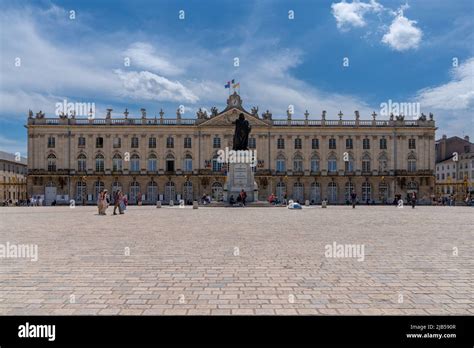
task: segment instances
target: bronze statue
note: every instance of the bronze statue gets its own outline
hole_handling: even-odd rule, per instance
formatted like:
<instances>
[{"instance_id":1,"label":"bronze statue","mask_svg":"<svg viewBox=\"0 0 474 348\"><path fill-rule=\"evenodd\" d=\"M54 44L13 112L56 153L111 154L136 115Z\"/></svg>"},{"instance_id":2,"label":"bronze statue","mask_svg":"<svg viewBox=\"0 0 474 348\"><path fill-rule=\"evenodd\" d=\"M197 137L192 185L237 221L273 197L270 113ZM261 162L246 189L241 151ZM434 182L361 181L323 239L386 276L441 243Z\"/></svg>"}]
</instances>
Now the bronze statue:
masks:
<instances>
[{"instance_id":1,"label":"bronze statue","mask_svg":"<svg viewBox=\"0 0 474 348\"><path fill-rule=\"evenodd\" d=\"M245 118L244 114L240 112L238 119L232 124L235 124L235 130L233 140L233 150L248 150L248 142L249 134L251 130L251 127L249 123Z\"/></svg>"}]
</instances>

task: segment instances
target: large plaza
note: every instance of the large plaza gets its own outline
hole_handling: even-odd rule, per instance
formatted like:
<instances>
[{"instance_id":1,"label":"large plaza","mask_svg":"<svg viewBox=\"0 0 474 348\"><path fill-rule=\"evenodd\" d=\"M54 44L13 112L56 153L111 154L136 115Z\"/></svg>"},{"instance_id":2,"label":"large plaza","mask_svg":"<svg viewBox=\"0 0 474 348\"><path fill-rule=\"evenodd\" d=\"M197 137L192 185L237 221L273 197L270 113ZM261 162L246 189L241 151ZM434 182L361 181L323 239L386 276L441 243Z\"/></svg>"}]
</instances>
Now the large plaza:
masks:
<instances>
[{"instance_id":1,"label":"large plaza","mask_svg":"<svg viewBox=\"0 0 474 348\"><path fill-rule=\"evenodd\" d=\"M95 207L20 207L0 209L0 245L38 245L37 261L5 254L0 260L0 315L7 315L162 315L260 315L314 314L319 315L380 315L474 314L473 282L474 211L468 207L428 207L358 206L355 210L348 206L304 207L301 211L282 208L201 208L194 210L190 207L129 207L125 215L114 215L98 216ZM327 257L326 248L335 244L363 246L364 257Z\"/></svg>"}]
</instances>

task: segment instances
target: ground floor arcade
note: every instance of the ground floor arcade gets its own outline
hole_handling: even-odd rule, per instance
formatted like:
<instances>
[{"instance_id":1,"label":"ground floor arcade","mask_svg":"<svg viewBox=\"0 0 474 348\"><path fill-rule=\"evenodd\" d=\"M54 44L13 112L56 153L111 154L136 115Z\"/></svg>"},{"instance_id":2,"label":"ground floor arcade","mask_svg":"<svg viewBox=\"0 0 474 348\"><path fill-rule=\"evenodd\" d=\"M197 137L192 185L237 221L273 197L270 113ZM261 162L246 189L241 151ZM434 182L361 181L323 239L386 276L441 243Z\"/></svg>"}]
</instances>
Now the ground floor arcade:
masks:
<instances>
[{"instance_id":1,"label":"ground floor arcade","mask_svg":"<svg viewBox=\"0 0 474 348\"><path fill-rule=\"evenodd\" d=\"M112 196L115 191L119 189L127 195L130 204L136 204L140 201L144 204L155 204L158 200L166 204L171 200L176 202L182 199L189 204L194 200L198 200L204 195L209 195L215 201L223 201L226 179L225 175L153 176L133 176L129 175L115 176L30 176L28 180L28 196L41 197L47 206L55 200L58 204L67 203L72 199L78 204L95 204L99 191L106 188ZM404 200L410 192L416 192L420 203L430 204L434 190L434 178L430 176L283 176L266 176L256 175L255 180L257 184L259 200L266 200L269 195L273 193L281 199L285 197L302 203L307 200L314 204L319 204L324 198L332 204L343 204L347 202L352 191L356 192L360 203L372 203L381 204L393 202L395 195L400 195Z\"/></svg>"}]
</instances>

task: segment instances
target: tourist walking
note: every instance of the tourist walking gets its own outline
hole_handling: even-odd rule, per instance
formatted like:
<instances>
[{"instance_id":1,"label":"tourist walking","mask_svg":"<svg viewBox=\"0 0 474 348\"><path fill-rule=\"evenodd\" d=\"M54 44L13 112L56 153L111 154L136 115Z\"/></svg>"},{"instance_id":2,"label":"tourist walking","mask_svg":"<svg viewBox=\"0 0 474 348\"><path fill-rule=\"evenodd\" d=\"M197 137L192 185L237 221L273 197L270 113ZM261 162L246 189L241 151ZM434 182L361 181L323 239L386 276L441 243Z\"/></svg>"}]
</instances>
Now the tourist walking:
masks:
<instances>
[{"instance_id":1,"label":"tourist walking","mask_svg":"<svg viewBox=\"0 0 474 348\"><path fill-rule=\"evenodd\" d=\"M412 192L411 197L411 203L413 210L415 207L417 198L416 197L416 193L414 192Z\"/></svg>"},{"instance_id":2,"label":"tourist walking","mask_svg":"<svg viewBox=\"0 0 474 348\"><path fill-rule=\"evenodd\" d=\"M103 190L101 190L98 195L97 203L98 213L100 215L102 215L103 206L104 202L104 194Z\"/></svg>"},{"instance_id":3,"label":"tourist walking","mask_svg":"<svg viewBox=\"0 0 474 348\"><path fill-rule=\"evenodd\" d=\"M108 199L107 190L101 190L99 194L98 200L97 205L98 203L98 211L99 215L106 215L106 210L108 206Z\"/></svg>"},{"instance_id":4,"label":"tourist walking","mask_svg":"<svg viewBox=\"0 0 474 348\"><path fill-rule=\"evenodd\" d=\"M357 195L354 190L353 192L352 190L351 197L352 207L354 210L356 203Z\"/></svg>"},{"instance_id":5,"label":"tourist walking","mask_svg":"<svg viewBox=\"0 0 474 348\"><path fill-rule=\"evenodd\" d=\"M123 192L122 194L121 190L117 190L114 195L114 206L113 215L117 215L116 211L118 207L118 209L120 214L123 214L121 207L121 203L123 199Z\"/></svg>"}]
</instances>

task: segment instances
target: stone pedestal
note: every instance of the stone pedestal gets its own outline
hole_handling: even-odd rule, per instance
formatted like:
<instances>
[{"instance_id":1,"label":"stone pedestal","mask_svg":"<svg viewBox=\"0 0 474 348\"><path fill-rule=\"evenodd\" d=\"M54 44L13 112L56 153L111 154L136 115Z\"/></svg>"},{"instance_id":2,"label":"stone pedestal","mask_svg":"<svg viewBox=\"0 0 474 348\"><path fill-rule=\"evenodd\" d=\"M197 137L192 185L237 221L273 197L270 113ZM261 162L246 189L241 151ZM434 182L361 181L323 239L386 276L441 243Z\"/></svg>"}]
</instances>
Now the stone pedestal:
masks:
<instances>
[{"instance_id":1,"label":"stone pedestal","mask_svg":"<svg viewBox=\"0 0 474 348\"><path fill-rule=\"evenodd\" d=\"M258 187L255 181L254 177L254 173L250 164L246 163L229 163L229 170L227 174L227 179L224 188L224 201L228 202L231 196L233 196L235 201L243 188L247 194L247 202L254 202L258 200Z\"/></svg>"}]
</instances>

